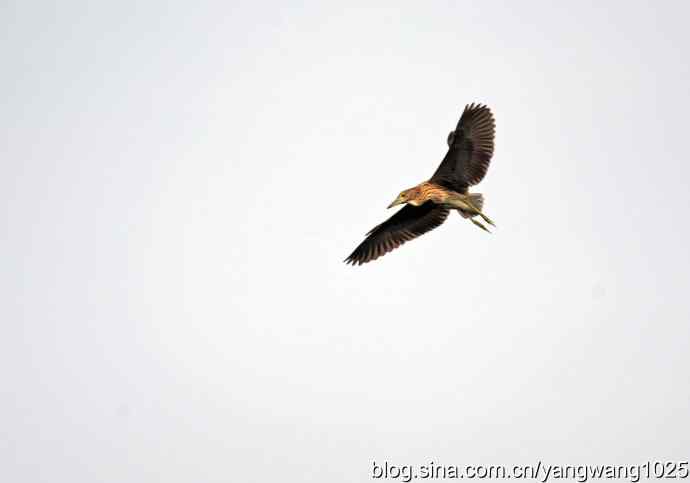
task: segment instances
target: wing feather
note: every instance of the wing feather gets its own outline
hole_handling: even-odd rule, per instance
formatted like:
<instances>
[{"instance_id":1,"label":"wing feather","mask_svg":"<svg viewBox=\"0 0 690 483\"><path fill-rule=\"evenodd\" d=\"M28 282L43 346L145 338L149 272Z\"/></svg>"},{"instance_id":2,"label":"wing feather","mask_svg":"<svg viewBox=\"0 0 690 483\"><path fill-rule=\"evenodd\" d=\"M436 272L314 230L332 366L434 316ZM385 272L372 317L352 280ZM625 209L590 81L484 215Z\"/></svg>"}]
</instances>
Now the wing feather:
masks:
<instances>
[{"instance_id":1,"label":"wing feather","mask_svg":"<svg viewBox=\"0 0 690 483\"><path fill-rule=\"evenodd\" d=\"M471 104L466 106L457 125L451 144L445 157L430 180L459 192L465 192L469 186L479 183L484 177L488 169L494 151L495 123L492 113L487 106L479 104Z\"/></svg>"},{"instance_id":2,"label":"wing feather","mask_svg":"<svg viewBox=\"0 0 690 483\"><path fill-rule=\"evenodd\" d=\"M359 245L345 261L347 263L358 265L371 261L397 248L406 242L434 229L443 223L449 214L449 210L430 201L429 201L418 207L407 204L387 220L373 228L367 235L366 239Z\"/></svg>"}]
</instances>

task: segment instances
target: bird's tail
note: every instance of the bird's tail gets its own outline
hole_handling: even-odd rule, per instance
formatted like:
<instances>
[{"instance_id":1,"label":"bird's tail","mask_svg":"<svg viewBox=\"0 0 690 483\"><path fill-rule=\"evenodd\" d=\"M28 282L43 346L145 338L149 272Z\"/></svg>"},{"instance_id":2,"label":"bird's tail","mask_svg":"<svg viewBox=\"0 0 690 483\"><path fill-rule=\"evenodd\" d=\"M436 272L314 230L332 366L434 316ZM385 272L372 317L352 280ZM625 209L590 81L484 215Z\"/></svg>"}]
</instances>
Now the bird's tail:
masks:
<instances>
[{"instance_id":1,"label":"bird's tail","mask_svg":"<svg viewBox=\"0 0 690 483\"><path fill-rule=\"evenodd\" d=\"M472 193L468 195L470 202L477 210L481 212L483 207L484 199L483 195L480 193ZM461 210L460 209L460 214L465 218L471 218L477 215L476 214Z\"/></svg>"}]
</instances>

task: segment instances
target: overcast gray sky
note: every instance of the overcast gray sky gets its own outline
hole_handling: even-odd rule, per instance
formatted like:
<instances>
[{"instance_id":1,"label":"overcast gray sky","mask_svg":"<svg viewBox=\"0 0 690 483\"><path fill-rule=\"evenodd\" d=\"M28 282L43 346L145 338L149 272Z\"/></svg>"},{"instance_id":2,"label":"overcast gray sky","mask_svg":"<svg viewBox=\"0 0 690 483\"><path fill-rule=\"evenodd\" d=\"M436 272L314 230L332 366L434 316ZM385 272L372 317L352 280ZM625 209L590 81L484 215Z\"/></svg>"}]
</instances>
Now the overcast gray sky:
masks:
<instances>
[{"instance_id":1,"label":"overcast gray sky","mask_svg":"<svg viewBox=\"0 0 690 483\"><path fill-rule=\"evenodd\" d=\"M684 2L481 2L306 3L232 2L3 2L0 9L3 104L0 110L1 289L0 321L0 480L7 482L370 482L372 462L465 464L596 463L639 464L651 459L687 459L690 446L690 336L687 113L690 109L690 7ZM445 151L445 140L467 102L488 103L497 121L496 152L480 191L497 229L489 236L455 214L440 228L368 265L352 268L341 263L370 228L392 214L385 209L399 191L430 177Z\"/></svg>"}]
</instances>

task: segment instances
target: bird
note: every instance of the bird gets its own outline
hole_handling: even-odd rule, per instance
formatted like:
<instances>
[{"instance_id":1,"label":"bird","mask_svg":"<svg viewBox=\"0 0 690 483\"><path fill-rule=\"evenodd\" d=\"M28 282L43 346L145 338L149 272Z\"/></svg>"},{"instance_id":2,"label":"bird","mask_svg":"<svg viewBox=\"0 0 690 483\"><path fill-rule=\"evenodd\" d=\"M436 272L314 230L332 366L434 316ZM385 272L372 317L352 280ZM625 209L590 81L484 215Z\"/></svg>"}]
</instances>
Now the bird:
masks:
<instances>
[{"instance_id":1,"label":"bird","mask_svg":"<svg viewBox=\"0 0 690 483\"><path fill-rule=\"evenodd\" d=\"M361 265L372 261L399 247L406 242L416 238L440 226L446 219L451 211L455 211L483 230L489 232L489 228L474 218L479 217L491 226L495 226L494 222L483 213L484 198L481 193L469 193L469 187L478 184L485 176L494 152L495 122L492 112L486 105L473 103L465 106L455 129L448 134L447 141L448 151L432 176L428 180L401 192L387 208L405 204L402 208L385 221L376 226L367 233L365 239L343 262L353 265Z\"/></svg>"}]
</instances>

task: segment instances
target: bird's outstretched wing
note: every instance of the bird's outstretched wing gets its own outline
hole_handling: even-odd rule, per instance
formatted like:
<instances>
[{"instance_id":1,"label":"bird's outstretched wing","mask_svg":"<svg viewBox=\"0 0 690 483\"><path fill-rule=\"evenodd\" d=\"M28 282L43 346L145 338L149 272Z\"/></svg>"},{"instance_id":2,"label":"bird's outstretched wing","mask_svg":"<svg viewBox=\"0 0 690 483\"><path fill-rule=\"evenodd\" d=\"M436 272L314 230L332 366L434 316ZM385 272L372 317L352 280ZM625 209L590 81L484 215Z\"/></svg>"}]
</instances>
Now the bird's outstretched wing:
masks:
<instances>
[{"instance_id":1,"label":"bird's outstretched wing","mask_svg":"<svg viewBox=\"0 0 690 483\"><path fill-rule=\"evenodd\" d=\"M493 116L489 108L483 105L470 104L465 107L454 133L449 136L449 150L430 181L437 183L459 192L463 192L470 186L479 183L486 174L494 149L495 123Z\"/></svg>"},{"instance_id":2,"label":"bird's outstretched wing","mask_svg":"<svg viewBox=\"0 0 690 483\"><path fill-rule=\"evenodd\" d=\"M449 210L430 201L418 206L406 205L387 220L374 228L367 234L367 238L359 245L345 261L354 265L366 263L373 260L398 247L407 241L411 240L441 225L449 214Z\"/></svg>"}]
</instances>

